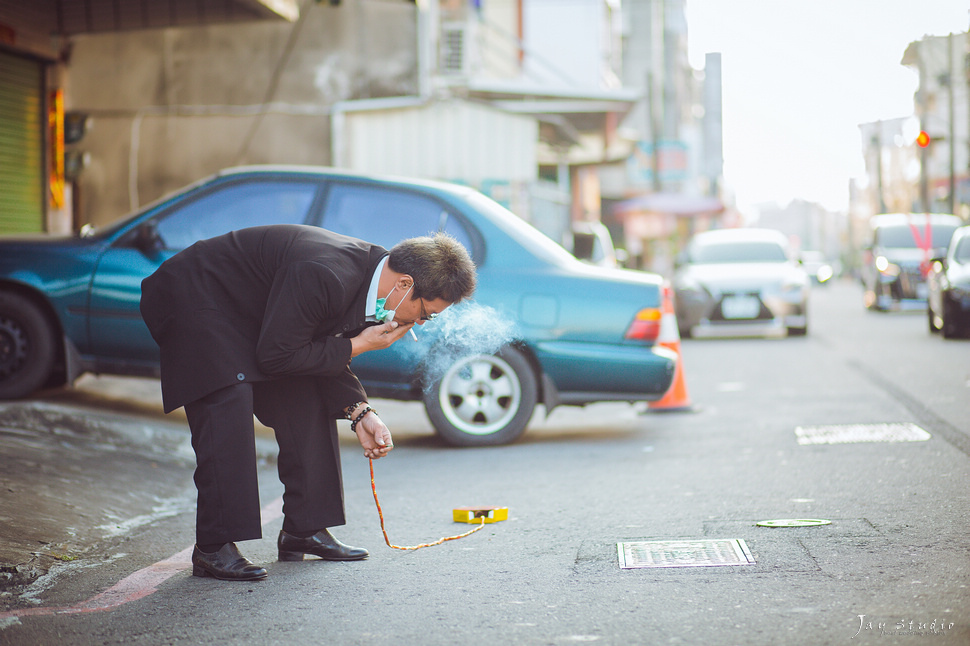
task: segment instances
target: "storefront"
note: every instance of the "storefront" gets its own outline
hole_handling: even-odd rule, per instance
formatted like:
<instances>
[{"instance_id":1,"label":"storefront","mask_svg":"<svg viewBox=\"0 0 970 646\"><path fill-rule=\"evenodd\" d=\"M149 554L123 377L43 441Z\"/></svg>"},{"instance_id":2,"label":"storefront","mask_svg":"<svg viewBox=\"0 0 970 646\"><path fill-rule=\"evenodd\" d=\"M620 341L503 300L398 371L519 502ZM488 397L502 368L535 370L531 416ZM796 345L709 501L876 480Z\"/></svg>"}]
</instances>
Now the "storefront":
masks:
<instances>
[{"instance_id":1,"label":"storefront","mask_svg":"<svg viewBox=\"0 0 970 646\"><path fill-rule=\"evenodd\" d=\"M23 232L40 232L46 230L47 172L47 134L49 105L46 98L45 64L36 59L0 50L0 234Z\"/></svg>"}]
</instances>

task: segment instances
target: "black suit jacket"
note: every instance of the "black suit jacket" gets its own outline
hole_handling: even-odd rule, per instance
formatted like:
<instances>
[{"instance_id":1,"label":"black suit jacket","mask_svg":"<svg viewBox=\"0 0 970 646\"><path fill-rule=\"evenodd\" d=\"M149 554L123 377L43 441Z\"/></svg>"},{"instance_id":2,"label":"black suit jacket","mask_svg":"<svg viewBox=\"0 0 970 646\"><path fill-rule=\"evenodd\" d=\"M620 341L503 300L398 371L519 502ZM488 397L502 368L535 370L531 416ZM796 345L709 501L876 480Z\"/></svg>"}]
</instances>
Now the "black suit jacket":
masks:
<instances>
[{"instance_id":1,"label":"black suit jacket","mask_svg":"<svg viewBox=\"0 0 970 646\"><path fill-rule=\"evenodd\" d=\"M351 341L344 335L365 325L365 302L373 272L387 251L381 247L314 227L299 225L274 225L240 230L197 243L170 258L142 283L141 313L161 351L161 379L164 409L168 412L229 385L289 376L311 376L328 378L327 398L335 417L343 407L367 398L362 386L350 370Z\"/></svg>"}]
</instances>

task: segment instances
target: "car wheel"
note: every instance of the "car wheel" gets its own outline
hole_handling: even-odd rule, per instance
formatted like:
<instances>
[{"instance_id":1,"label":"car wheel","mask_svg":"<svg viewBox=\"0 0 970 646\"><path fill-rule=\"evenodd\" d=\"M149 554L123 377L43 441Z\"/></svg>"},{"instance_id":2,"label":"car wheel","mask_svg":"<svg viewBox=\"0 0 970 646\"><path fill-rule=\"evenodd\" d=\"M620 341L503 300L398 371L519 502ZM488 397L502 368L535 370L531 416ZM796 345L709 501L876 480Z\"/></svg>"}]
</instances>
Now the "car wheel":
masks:
<instances>
[{"instance_id":1,"label":"car wheel","mask_svg":"<svg viewBox=\"0 0 970 646\"><path fill-rule=\"evenodd\" d=\"M787 332L788 336L807 336L807 326L804 327L788 327Z\"/></svg>"},{"instance_id":2,"label":"car wheel","mask_svg":"<svg viewBox=\"0 0 970 646\"><path fill-rule=\"evenodd\" d=\"M25 397L43 386L49 378L54 367L56 355L56 333L44 313L29 299L16 293L0 292L0 399L13 399Z\"/></svg>"},{"instance_id":3,"label":"car wheel","mask_svg":"<svg viewBox=\"0 0 970 646\"><path fill-rule=\"evenodd\" d=\"M456 446L484 446L511 443L523 433L533 413L537 400L537 381L531 366L522 353L507 346L494 355L480 354L459 358L442 377L425 390L424 403L427 413L439 436L447 443Z\"/></svg>"}]
</instances>

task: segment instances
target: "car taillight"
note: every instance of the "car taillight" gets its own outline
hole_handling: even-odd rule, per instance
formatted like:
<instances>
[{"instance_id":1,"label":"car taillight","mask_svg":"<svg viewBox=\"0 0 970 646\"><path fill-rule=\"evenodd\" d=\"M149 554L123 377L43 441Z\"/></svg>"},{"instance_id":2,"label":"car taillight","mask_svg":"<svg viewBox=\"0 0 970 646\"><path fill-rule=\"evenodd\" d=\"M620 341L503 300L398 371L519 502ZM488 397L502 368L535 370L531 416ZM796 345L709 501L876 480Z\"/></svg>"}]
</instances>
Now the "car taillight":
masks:
<instances>
[{"instance_id":1,"label":"car taillight","mask_svg":"<svg viewBox=\"0 0 970 646\"><path fill-rule=\"evenodd\" d=\"M659 308L644 308L639 311L630 325L625 335L625 339L644 341L654 341L658 338L661 325L662 313Z\"/></svg>"}]
</instances>

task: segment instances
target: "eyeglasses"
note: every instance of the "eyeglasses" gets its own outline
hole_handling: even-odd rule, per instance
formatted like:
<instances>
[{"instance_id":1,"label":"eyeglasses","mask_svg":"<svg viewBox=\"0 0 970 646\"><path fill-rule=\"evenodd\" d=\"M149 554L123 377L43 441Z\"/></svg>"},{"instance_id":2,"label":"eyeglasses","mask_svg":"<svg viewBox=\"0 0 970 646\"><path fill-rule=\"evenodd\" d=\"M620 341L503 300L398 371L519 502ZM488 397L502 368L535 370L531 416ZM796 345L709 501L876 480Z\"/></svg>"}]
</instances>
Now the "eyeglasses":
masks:
<instances>
[{"instance_id":1,"label":"eyeglasses","mask_svg":"<svg viewBox=\"0 0 970 646\"><path fill-rule=\"evenodd\" d=\"M428 314L425 307L423 299L419 299L421 306L421 315L420 320L427 321L432 320L438 316L438 313L434 313Z\"/></svg>"}]
</instances>

